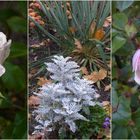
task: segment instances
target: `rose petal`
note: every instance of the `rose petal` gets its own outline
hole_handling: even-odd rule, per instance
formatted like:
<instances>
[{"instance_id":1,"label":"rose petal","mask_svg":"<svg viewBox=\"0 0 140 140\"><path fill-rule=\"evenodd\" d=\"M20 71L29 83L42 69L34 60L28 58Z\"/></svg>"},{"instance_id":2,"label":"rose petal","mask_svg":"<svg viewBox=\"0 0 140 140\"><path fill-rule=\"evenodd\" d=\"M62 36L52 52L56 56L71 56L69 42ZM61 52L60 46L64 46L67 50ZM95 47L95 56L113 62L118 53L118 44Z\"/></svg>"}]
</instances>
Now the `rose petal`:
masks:
<instances>
[{"instance_id":1,"label":"rose petal","mask_svg":"<svg viewBox=\"0 0 140 140\"><path fill-rule=\"evenodd\" d=\"M0 67L0 77L5 73L5 69L1 64Z\"/></svg>"},{"instance_id":2,"label":"rose petal","mask_svg":"<svg viewBox=\"0 0 140 140\"><path fill-rule=\"evenodd\" d=\"M1 47L0 49L0 64L2 64L9 55L10 52L11 40L10 40L4 44L2 49Z\"/></svg>"},{"instance_id":3,"label":"rose petal","mask_svg":"<svg viewBox=\"0 0 140 140\"><path fill-rule=\"evenodd\" d=\"M140 85L140 70L138 70L135 72L135 76L134 79L136 82L136 83Z\"/></svg>"},{"instance_id":4,"label":"rose petal","mask_svg":"<svg viewBox=\"0 0 140 140\"><path fill-rule=\"evenodd\" d=\"M0 32L0 47L1 49L6 42L7 42L6 35L4 33Z\"/></svg>"},{"instance_id":5,"label":"rose petal","mask_svg":"<svg viewBox=\"0 0 140 140\"><path fill-rule=\"evenodd\" d=\"M140 49L138 49L135 53L132 60L133 71L135 71L140 70Z\"/></svg>"}]
</instances>

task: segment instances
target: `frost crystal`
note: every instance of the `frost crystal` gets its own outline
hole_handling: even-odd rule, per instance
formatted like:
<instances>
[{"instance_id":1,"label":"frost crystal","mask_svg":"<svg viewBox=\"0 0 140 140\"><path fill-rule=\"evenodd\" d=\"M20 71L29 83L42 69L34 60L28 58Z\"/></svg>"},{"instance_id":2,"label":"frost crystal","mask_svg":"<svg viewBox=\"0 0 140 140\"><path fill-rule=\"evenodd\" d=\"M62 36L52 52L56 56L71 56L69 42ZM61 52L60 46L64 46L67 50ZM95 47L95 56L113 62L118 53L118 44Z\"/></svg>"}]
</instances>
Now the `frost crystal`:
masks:
<instances>
[{"instance_id":1,"label":"frost crystal","mask_svg":"<svg viewBox=\"0 0 140 140\"><path fill-rule=\"evenodd\" d=\"M63 56L55 56L52 63L45 63L47 67L47 70L52 73L51 77L55 82L56 83L42 85L41 89L40 87L41 93L37 94L40 98L40 103L39 107L33 112L38 115L36 115L36 119L39 125L35 127L35 130L38 131L42 130L47 131L51 131L58 130L58 125L60 129L70 128L69 129L73 132L75 132L77 127L75 121L78 120L83 120L88 121L81 113L84 107L89 106L94 106L98 103L96 101L99 96L98 95L88 80L80 78L80 76L79 71L80 71L79 67L76 62L69 60L72 58L68 57L64 58Z\"/></svg>"}]
</instances>

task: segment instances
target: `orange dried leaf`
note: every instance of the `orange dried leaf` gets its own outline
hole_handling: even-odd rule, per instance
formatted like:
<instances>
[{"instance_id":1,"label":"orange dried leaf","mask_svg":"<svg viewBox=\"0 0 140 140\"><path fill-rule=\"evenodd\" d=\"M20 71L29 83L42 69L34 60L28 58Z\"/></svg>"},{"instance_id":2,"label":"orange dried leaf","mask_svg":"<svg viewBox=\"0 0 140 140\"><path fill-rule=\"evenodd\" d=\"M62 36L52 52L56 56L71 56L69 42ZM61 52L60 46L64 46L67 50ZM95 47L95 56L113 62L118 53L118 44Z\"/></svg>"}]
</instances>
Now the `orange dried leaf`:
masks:
<instances>
[{"instance_id":1,"label":"orange dried leaf","mask_svg":"<svg viewBox=\"0 0 140 140\"><path fill-rule=\"evenodd\" d=\"M104 107L110 105L110 102L108 101L103 101L102 103Z\"/></svg>"},{"instance_id":2,"label":"orange dried leaf","mask_svg":"<svg viewBox=\"0 0 140 140\"><path fill-rule=\"evenodd\" d=\"M76 28L72 27L69 27L69 31L73 34L76 32Z\"/></svg>"},{"instance_id":3,"label":"orange dried leaf","mask_svg":"<svg viewBox=\"0 0 140 140\"><path fill-rule=\"evenodd\" d=\"M96 82L95 83L99 80L99 76L98 72L95 71L91 73L92 79L92 81Z\"/></svg>"},{"instance_id":4,"label":"orange dried leaf","mask_svg":"<svg viewBox=\"0 0 140 140\"><path fill-rule=\"evenodd\" d=\"M29 140L39 140L40 139L41 140L42 138L41 132L40 134L39 132L33 135L30 135L29 138Z\"/></svg>"},{"instance_id":5,"label":"orange dried leaf","mask_svg":"<svg viewBox=\"0 0 140 140\"><path fill-rule=\"evenodd\" d=\"M84 75L88 75L89 73L86 67L81 67L81 70Z\"/></svg>"},{"instance_id":6,"label":"orange dried leaf","mask_svg":"<svg viewBox=\"0 0 140 140\"><path fill-rule=\"evenodd\" d=\"M36 13L34 12L32 12L28 14L32 17L35 17L36 15Z\"/></svg>"},{"instance_id":7,"label":"orange dried leaf","mask_svg":"<svg viewBox=\"0 0 140 140\"><path fill-rule=\"evenodd\" d=\"M93 81L93 83L96 83L98 80L98 72L95 71L93 72L89 75L85 76L86 79Z\"/></svg>"},{"instance_id":8,"label":"orange dried leaf","mask_svg":"<svg viewBox=\"0 0 140 140\"><path fill-rule=\"evenodd\" d=\"M33 95L29 97L29 106L35 106L40 104L40 98L36 96Z\"/></svg>"},{"instance_id":9,"label":"orange dried leaf","mask_svg":"<svg viewBox=\"0 0 140 140\"><path fill-rule=\"evenodd\" d=\"M91 80L95 83L98 81L100 81L104 79L107 75L107 71L103 69L100 69L99 72L93 71L95 72L93 72L89 75L85 76L86 79Z\"/></svg>"},{"instance_id":10,"label":"orange dried leaf","mask_svg":"<svg viewBox=\"0 0 140 140\"><path fill-rule=\"evenodd\" d=\"M109 91L111 88L111 84L110 84L106 86L105 87L104 91Z\"/></svg>"},{"instance_id":11,"label":"orange dried leaf","mask_svg":"<svg viewBox=\"0 0 140 140\"><path fill-rule=\"evenodd\" d=\"M100 69L98 74L98 78L99 80L103 80L107 75L107 71L103 69Z\"/></svg>"},{"instance_id":12,"label":"orange dried leaf","mask_svg":"<svg viewBox=\"0 0 140 140\"><path fill-rule=\"evenodd\" d=\"M104 37L105 33L105 30L104 32L103 28L99 29L98 29L95 34L95 37L94 38L98 40L100 40Z\"/></svg>"},{"instance_id":13,"label":"orange dried leaf","mask_svg":"<svg viewBox=\"0 0 140 140\"><path fill-rule=\"evenodd\" d=\"M104 135L103 131L99 131L97 137L98 139L102 139Z\"/></svg>"},{"instance_id":14,"label":"orange dried leaf","mask_svg":"<svg viewBox=\"0 0 140 140\"><path fill-rule=\"evenodd\" d=\"M37 78L38 80L37 85L41 86L47 83L51 83L52 81L47 79L43 77L39 77Z\"/></svg>"},{"instance_id":15,"label":"orange dried leaf","mask_svg":"<svg viewBox=\"0 0 140 140\"><path fill-rule=\"evenodd\" d=\"M33 74L37 73L38 70L36 69L32 69L30 72L30 74L35 75Z\"/></svg>"}]
</instances>

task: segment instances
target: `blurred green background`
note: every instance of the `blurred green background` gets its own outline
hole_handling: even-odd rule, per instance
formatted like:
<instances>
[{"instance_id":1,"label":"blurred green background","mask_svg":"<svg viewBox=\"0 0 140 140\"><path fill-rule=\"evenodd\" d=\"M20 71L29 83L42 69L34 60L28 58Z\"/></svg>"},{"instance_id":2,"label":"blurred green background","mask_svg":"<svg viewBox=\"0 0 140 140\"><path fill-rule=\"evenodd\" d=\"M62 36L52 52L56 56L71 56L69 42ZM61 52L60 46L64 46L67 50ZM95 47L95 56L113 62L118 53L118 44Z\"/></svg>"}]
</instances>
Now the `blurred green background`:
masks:
<instances>
[{"instance_id":1,"label":"blurred green background","mask_svg":"<svg viewBox=\"0 0 140 140\"><path fill-rule=\"evenodd\" d=\"M140 1L136 1L130 0L132 1L113 1L112 10L113 17L112 32L112 88L113 86L112 95L112 138L115 139L140 139L140 87L135 83L134 78L134 74L132 71L132 67L131 65L133 56L140 43L140 34L139 36L140 30Z\"/></svg>"},{"instance_id":2,"label":"blurred green background","mask_svg":"<svg viewBox=\"0 0 140 140\"><path fill-rule=\"evenodd\" d=\"M1 91L0 98L0 139L11 139L9 138L18 139L26 139L27 137L27 83L27 31L27 2L25 1L16 1L12 2L8 1L0 1L0 31L6 34L8 39L12 39L12 43L10 56L8 58L5 62L4 65L6 69L6 73L1 77L0 78L0 93Z\"/></svg>"}]
</instances>

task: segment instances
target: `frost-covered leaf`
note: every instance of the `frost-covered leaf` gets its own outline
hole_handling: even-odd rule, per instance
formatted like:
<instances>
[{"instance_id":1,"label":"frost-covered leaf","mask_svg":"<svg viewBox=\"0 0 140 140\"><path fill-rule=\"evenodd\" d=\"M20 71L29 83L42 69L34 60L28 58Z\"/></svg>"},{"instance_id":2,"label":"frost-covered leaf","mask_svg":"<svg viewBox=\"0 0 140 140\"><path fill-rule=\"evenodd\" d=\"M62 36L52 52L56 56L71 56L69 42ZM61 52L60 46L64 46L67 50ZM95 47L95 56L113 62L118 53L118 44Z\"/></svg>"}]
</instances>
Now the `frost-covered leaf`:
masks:
<instances>
[{"instance_id":1,"label":"frost-covered leaf","mask_svg":"<svg viewBox=\"0 0 140 140\"><path fill-rule=\"evenodd\" d=\"M73 114L69 117L73 120L83 120L88 121L84 116L78 113L74 113L76 114Z\"/></svg>"},{"instance_id":2,"label":"frost-covered leaf","mask_svg":"<svg viewBox=\"0 0 140 140\"><path fill-rule=\"evenodd\" d=\"M97 104L95 102L91 101L84 101L83 104L87 106L95 106Z\"/></svg>"},{"instance_id":3,"label":"frost-covered leaf","mask_svg":"<svg viewBox=\"0 0 140 140\"><path fill-rule=\"evenodd\" d=\"M38 125L34 127L36 128L34 129L40 129L44 128L40 125Z\"/></svg>"},{"instance_id":4,"label":"frost-covered leaf","mask_svg":"<svg viewBox=\"0 0 140 140\"><path fill-rule=\"evenodd\" d=\"M54 109L54 111L56 114L60 114L65 116L65 115L69 114L67 113L61 109Z\"/></svg>"},{"instance_id":5,"label":"frost-covered leaf","mask_svg":"<svg viewBox=\"0 0 140 140\"><path fill-rule=\"evenodd\" d=\"M78 71L79 72L80 71L79 67L76 62L68 60L72 57L68 57L64 58L63 56L54 56L54 59L51 59L54 61L51 63L45 63L47 67L47 70L52 73L51 79L52 78L54 80L62 82L63 80L63 82L68 80L69 79L73 79L74 77L79 75Z\"/></svg>"},{"instance_id":6,"label":"frost-covered leaf","mask_svg":"<svg viewBox=\"0 0 140 140\"><path fill-rule=\"evenodd\" d=\"M75 102L69 101L68 103L66 100L62 100L63 108L65 108L67 113L70 114L77 112L81 110L81 105L80 105Z\"/></svg>"},{"instance_id":7,"label":"frost-covered leaf","mask_svg":"<svg viewBox=\"0 0 140 140\"><path fill-rule=\"evenodd\" d=\"M65 121L69 126L71 131L74 132L76 131L76 124L71 120L67 120Z\"/></svg>"},{"instance_id":8,"label":"frost-covered leaf","mask_svg":"<svg viewBox=\"0 0 140 140\"><path fill-rule=\"evenodd\" d=\"M46 63L48 71L49 71L53 74L50 77L57 83L48 83L43 85L40 89L40 90L39 94L35 93L40 99L40 103L38 107L38 108L33 112L37 114L36 118L35 118L37 122L41 124L42 126L35 127L36 130L38 128L48 131L48 129L55 130L59 123L59 127L64 127L67 124L72 132L75 132L77 127L76 126L75 122L76 120L80 120L89 121L84 116L80 114L82 110L84 107L93 106L97 104L96 99L97 101L97 95L96 91L89 81L80 77L79 72L79 66L74 61L70 61L70 57L63 58L65 57L61 56L55 56L52 63Z\"/></svg>"},{"instance_id":9,"label":"frost-covered leaf","mask_svg":"<svg viewBox=\"0 0 140 140\"><path fill-rule=\"evenodd\" d=\"M51 122L46 120L44 123L45 128L46 127L49 126Z\"/></svg>"}]
</instances>

